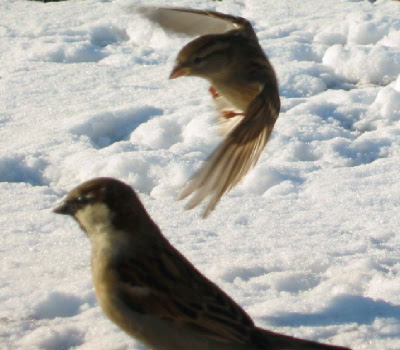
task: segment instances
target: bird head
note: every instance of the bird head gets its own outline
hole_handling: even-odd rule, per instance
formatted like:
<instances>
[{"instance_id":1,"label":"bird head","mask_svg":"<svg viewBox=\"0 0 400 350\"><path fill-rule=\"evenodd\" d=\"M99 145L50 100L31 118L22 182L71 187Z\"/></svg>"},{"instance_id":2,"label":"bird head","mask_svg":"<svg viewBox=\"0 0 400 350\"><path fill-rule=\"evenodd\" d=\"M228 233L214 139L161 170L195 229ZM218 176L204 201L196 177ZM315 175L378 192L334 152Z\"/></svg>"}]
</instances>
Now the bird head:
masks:
<instances>
[{"instance_id":1,"label":"bird head","mask_svg":"<svg viewBox=\"0 0 400 350\"><path fill-rule=\"evenodd\" d=\"M131 187L116 179L103 177L94 179L83 183L69 192L66 197L53 211L54 213L72 216L79 224L84 231L89 235L97 230L99 227L112 225L116 229L129 227L138 223L141 217L148 216L142 204L136 194Z\"/></svg>"},{"instance_id":2,"label":"bird head","mask_svg":"<svg viewBox=\"0 0 400 350\"><path fill-rule=\"evenodd\" d=\"M228 37L224 34L220 35L205 35L190 42L182 48L177 57L175 65L170 75L169 79L174 79L183 76L196 76L208 79L225 72L231 61L231 49Z\"/></svg>"}]
</instances>

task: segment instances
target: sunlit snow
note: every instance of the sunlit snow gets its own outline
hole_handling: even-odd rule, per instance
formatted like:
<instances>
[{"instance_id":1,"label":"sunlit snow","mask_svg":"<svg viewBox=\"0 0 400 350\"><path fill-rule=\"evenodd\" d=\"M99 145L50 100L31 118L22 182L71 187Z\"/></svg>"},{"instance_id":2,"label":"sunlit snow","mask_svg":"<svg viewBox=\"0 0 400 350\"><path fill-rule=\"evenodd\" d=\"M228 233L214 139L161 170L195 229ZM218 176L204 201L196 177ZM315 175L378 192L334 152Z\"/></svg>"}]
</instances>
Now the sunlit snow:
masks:
<instances>
[{"instance_id":1,"label":"sunlit snow","mask_svg":"<svg viewBox=\"0 0 400 350\"><path fill-rule=\"evenodd\" d=\"M89 350L144 349L141 345L123 333L103 315L95 299L90 272L90 247L87 239L73 220L55 215L50 211L66 192L83 181L100 176L112 176L132 185L169 240L207 276L216 282L250 314L259 326L289 335L361 349L394 350L400 348L400 2L381 0L375 2L351 0L225 0L221 2L200 0L116 1L93 0L47 3L19 0L0 0L0 191L1 262L0 289L0 349ZM253 23L260 41L277 72L283 106L271 139L257 164L240 185L225 196L207 220L201 220L201 207L184 212L184 202L175 201L178 192L220 141L214 121L216 116L206 82L197 78L167 79L178 50L191 39L163 32L126 8L140 3L212 9L248 18Z\"/></svg>"}]
</instances>

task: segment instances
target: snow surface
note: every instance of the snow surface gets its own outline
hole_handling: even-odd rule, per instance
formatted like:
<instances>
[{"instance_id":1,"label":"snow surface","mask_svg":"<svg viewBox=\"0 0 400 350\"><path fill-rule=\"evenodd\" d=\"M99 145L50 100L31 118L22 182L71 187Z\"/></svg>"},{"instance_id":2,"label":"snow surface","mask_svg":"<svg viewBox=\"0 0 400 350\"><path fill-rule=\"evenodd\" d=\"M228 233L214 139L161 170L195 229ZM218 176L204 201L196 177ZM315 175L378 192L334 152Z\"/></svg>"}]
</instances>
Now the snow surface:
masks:
<instances>
[{"instance_id":1,"label":"snow surface","mask_svg":"<svg viewBox=\"0 0 400 350\"><path fill-rule=\"evenodd\" d=\"M185 182L220 141L214 122L216 117L205 81L195 78L167 79L179 48L190 39L166 33L125 8L141 2L133 0L106 1L96 0L43 3L18 0L0 1L0 190L1 264L0 287L0 349L106 349L144 349L105 318L97 305L91 281L89 241L73 221L50 212L66 191L86 180L99 176L113 176L133 186L164 233L202 272L217 283L245 308L259 326L285 334L363 349L400 349L400 212L400 3L392 1L308 0L227 0L220 2L197 0L151 0L141 3L213 9L249 18L278 73L283 107L271 139L255 169L246 177L242 184L223 197L215 212L206 221L200 218L201 208L184 213L184 203L174 200Z\"/></svg>"}]
</instances>

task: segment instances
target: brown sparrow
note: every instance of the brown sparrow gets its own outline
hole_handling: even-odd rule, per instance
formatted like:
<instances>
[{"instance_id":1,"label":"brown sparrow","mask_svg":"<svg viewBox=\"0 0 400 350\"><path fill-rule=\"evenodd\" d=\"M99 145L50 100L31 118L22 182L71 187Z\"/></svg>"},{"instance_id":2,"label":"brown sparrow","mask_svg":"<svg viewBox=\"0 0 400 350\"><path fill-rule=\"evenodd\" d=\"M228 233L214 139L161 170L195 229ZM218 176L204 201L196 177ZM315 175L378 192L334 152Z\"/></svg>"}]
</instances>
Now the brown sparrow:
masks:
<instances>
[{"instance_id":1,"label":"brown sparrow","mask_svg":"<svg viewBox=\"0 0 400 350\"><path fill-rule=\"evenodd\" d=\"M154 350L227 350L326 349L337 350L345 348L298 339L264 330L255 326L252 320L246 312L215 284L202 275L184 256L169 243L152 220L134 191L127 184L111 178L97 178L82 184L69 192L65 200L54 209L55 213L72 216L86 233L91 242L92 252L92 274L96 295L100 305L106 315L124 331Z\"/></svg>"},{"instance_id":2,"label":"brown sparrow","mask_svg":"<svg viewBox=\"0 0 400 350\"><path fill-rule=\"evenodd\" d=\"M170 80L183 76L197 76L208 80L211 85L209 90L213 97L219 114L218 122L221 126L221 134L227 137L211 155L203 166L191 179L181 193L179 200L193 194L186 209L192 209L210 195L210 199L203 214L204 218L213 210L223 194L233 188L257 162L269 138L280 111L280 102L278 84L274 69L261 47L252 26L246 19L212 11L208 11L178 8L139 7L138 11L149 19L157 23L164 29L189 35L202 35L182 48L177 57L175 66L171 72Z\"/></svg>"}]
</instances>

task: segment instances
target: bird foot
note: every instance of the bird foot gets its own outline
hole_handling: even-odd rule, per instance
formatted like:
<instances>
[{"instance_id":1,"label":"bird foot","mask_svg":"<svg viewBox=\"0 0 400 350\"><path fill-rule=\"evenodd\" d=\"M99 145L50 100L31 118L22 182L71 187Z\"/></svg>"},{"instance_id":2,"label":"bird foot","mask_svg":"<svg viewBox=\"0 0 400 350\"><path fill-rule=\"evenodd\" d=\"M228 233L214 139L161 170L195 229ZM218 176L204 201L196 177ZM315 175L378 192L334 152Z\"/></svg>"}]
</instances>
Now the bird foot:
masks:
<instances>
[{"instance_id":1,"label":"bird foot","mask_svg":"<svg viewBox=\"0 0 400 350\"><path fill-rule=\"evenodd\" d=\"M213 86L210 86L208 90L212 96L213 99L215 99L221 96Z\"/></svg>"},{"instance_id":2,"label":"bird foot","mask_svg":"<svg viewBox=\"0 0 400 350\"><path fill-rule=\"evenodd\" d=\"M222 116L227 119L235 117L239 115L246 115L242 112L236 112L232 110L223 110L221 113Z\"/></svg>"}]
</instances>

